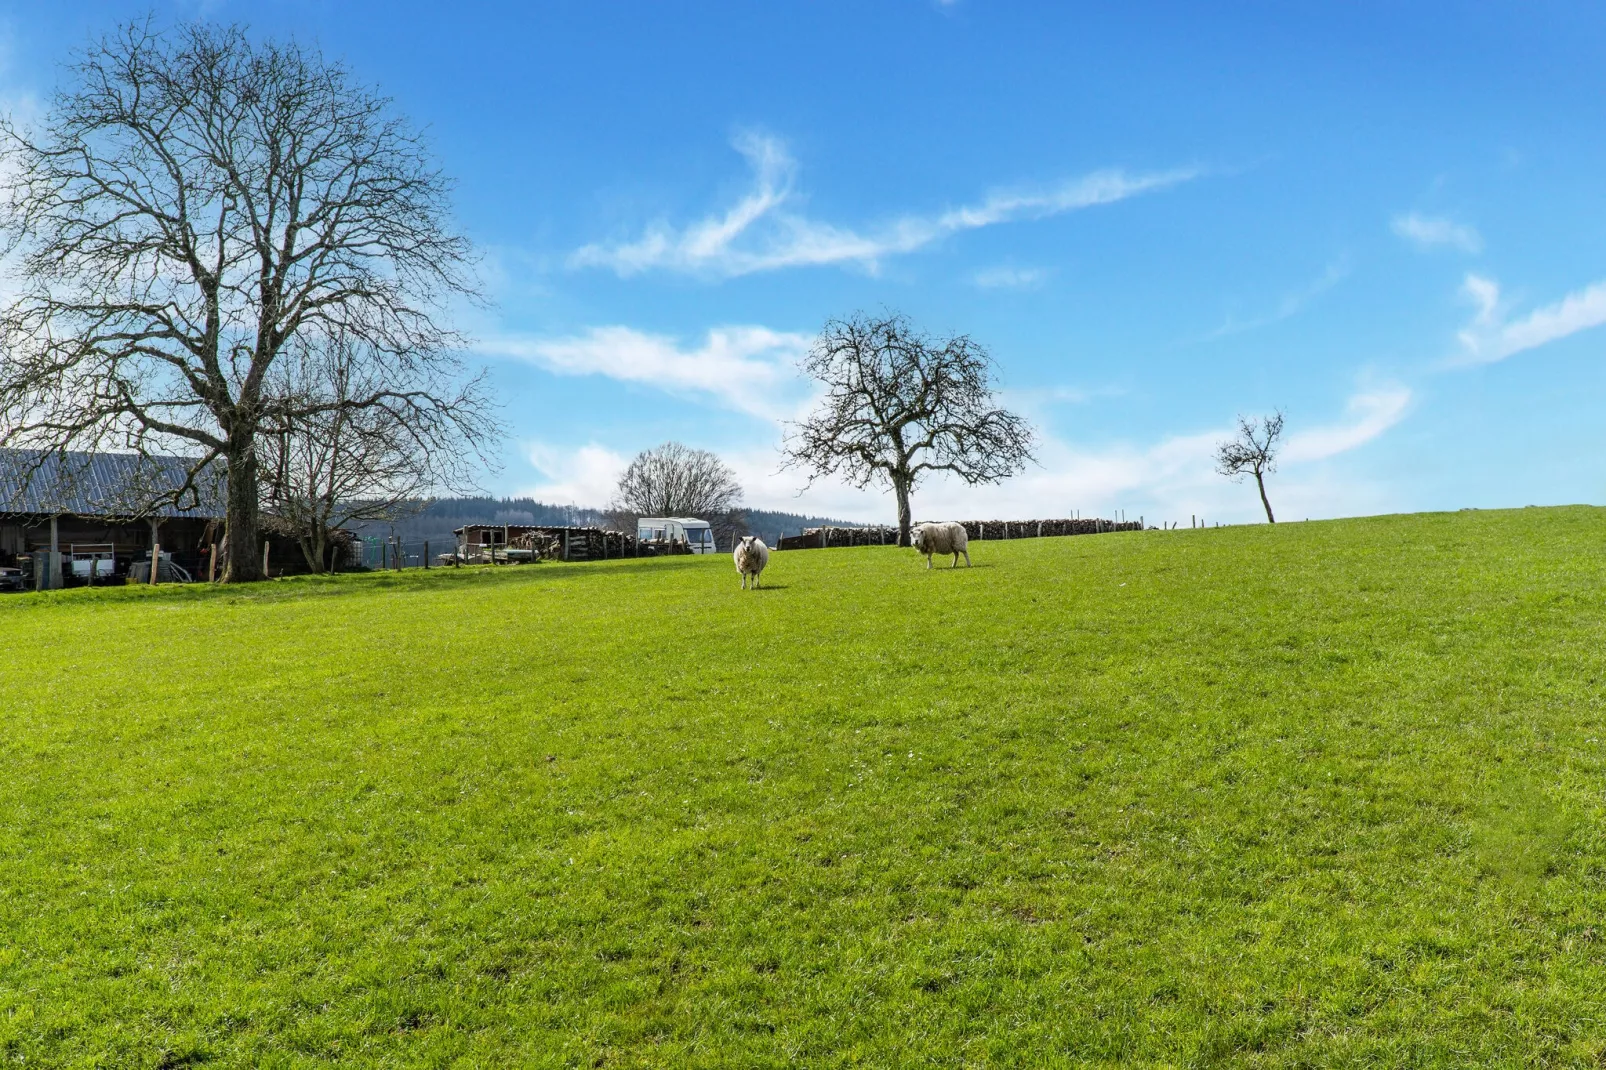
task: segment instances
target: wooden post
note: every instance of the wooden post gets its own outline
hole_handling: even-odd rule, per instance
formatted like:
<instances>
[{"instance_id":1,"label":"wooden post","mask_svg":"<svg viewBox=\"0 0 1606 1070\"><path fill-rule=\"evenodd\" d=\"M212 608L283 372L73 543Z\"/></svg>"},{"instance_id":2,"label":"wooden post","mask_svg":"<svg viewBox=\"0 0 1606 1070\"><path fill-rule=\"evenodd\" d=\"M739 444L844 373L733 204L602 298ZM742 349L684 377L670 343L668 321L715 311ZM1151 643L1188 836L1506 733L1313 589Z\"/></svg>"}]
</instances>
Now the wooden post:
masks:
<instances>
[{"instance_id":1,"label":"wooden post","mask_svg":"<svg viewBox=\"0 0 1606 1070\"><path fill-rule=\"evenodd\" d=\"M423 567L427 570L429 567L429 543L426 539L423 544Z\"/></svg>"},{"instance_id":2,"label":"wooden post","mask_svg":"<svg viewBox=\"0 0 1606 1070\"><path fill-rule=\"evenodd\" d=\"M269 558L270 542L264 539L263 546L263 561L262 570L264 579L269 578Z\"/></svg>"},{"instance_id":3,"label":"wooden post","mask_svg":"<svg viewBox=\"0 0 1606 1070\"><path fill-rule=\"evenodd\" d=\"M215 582L216 576L216 565L218 549L216 541L210 545L209 561L208 564L208 582L211 583Z\"/></svg>"}]
</instances>

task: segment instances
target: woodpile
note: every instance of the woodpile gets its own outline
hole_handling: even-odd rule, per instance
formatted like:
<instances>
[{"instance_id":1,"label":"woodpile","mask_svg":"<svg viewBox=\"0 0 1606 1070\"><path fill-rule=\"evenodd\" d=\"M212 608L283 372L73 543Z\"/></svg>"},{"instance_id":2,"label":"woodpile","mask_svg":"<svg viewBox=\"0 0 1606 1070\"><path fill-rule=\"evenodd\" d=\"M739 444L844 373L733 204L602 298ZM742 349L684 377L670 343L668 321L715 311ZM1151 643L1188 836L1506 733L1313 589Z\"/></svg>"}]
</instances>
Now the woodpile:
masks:
<instances>
[{"instance_id":1,"label":"woodpile","mask_svg":"<svg viewBox=\"0 0 1606 1070\"><path fill-rule=\"evenodd\" d=\"M1030 538L1096 534L1114 532L1144 530L1141 521L1113 521L1100 518L1056 519L1013 521L961 521L970 540Z\"/></svg>"},{"instance_id":2,"label":"woodpile","mask_svg":"<svg viewBox=\"0 0 1606 1070\"><path fill-rule=\"evenodd\" d=\"M1115 521L1098 518L1074 519L1055 519L1015 521L994 520L961 522L970 540L1010 539L1098 534L1111 532L1144 530L1142 521ZM782 538L777 548L782 550L883 545L896 545L898 533L897 527L873 526L861 528L830 527L805 529L804 534Z\"/></svg>"},{"instance_id":3,"label":"woodpile","mask_svg":"<svg viewBox=\"0 0 1606 1070\"><path fill-rule=\"evenodd\" d=\"M535 560L587 561L639 556L659 556L671 551L647 543L639 543L634 535L623 532L592 528L522 526L510 532L508 548L532 553Z\"/></svg>"},{"instance_id":4,"label":"woodpile","mask_svg":"<svg viewBox=\"0 0 1606 1070\"><path fill-rule=\"evenodd\" d=\"M838 548L843 547L881 545L897 545L898 531L897 527L872 526L868 527L841 527L807 528L802 535L781 538L776 549Z\"/></svg>"}]
</instances>

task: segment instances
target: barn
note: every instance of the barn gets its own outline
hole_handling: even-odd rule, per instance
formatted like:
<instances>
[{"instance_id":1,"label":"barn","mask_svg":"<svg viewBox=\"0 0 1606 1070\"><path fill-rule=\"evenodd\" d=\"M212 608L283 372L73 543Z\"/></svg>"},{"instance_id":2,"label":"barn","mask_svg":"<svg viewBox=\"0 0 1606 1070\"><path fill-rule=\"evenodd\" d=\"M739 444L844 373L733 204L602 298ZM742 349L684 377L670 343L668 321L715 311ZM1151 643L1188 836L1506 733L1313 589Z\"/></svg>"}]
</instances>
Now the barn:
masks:
<instances>
[{"instance_id":1,"label":"barn","mask_svg":"<svg viewBox=\"0 0 1606 1070\"><path fill-rule=\"evenodd\" d=\"M122 454L0 449L0 568L25 568L31 576L35 553L55 552L61 555L55 581L44 571L42 587L124 581L137 563L148 569L152 545L160 545L165 572L182 579L177 570L201 579L206 576L211 545L220 537L224 512L222 480L186 489L186 475L192 462L186 458Z\"/></svg>"}]
</instances>

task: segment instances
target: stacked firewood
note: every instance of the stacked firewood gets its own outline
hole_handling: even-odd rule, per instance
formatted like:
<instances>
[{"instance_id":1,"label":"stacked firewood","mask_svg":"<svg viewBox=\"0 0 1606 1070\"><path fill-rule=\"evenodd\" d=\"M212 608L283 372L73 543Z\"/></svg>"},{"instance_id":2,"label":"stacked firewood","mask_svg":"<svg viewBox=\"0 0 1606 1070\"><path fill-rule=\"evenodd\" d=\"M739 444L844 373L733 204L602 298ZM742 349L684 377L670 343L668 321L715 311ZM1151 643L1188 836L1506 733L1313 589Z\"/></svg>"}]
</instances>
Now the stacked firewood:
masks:
<instances>
[{"instance_id":1,"label":"stacked firewood","mask_svg":"<svg viewBox=\"0 0 1606 1070\"><path fill-rule=\"evenodd\" d=\"M1143 530L1142 521L1115 521L1098 518L1074 519L1055 519L1015 521L994 520L961 522L970 540L1010 539L1095 534L1111 532ZM878 545L896 545L899 531L896 527L872 526L861 528L831 527L806 529L802 535L782 537L777 548L783 550Z\"/></svg>"},{"instance_id":2,"label":"stacked firewood","mask_svg":"<svg viewBox=\"0 0 1606 1070\"><path fill-rule=\"evenodd\" d=\"M531 551L537 560L562 557L562 538L549 530L534 529L520 534L512 538L509 544L509 549Z\"/></svg>"},{"instance_id":3,"label":"stacked firewood","mask_svg":"<svg viewBox=\"0 0 1606 1070\"><path fill-rule=\"evenodd\" d=\"M639 545L634 534L592 528L537 527L522 531L511 539L509 548L533 552L537 560L558 560L585 561L650 555L676 552L667 547L654 549L651 543Z\"/></svg>"},{"instance_id":4,"label":"stacked firewood","mask_svg":"<svg viewBox=\"0 0 1606 1070\"><path fill-rule=\"evenodd\" d=\"M1141 521L1115 521L1098 518L1072 519L1056 519L1013 521L992 520L961 522L971 540L1007 539L1079 535L1143 530Z\"/></svg>"},{"instance_id":5,"label":"stacked firewood","mask_svg":"<svg viewBox=\"0 0 1606 1070\"><path fill-rule=\"evenodd\" d=\"M808 528L800 535L781 538L776 549L835 548L858 546L897 545L898 531L897 527L872 526L868 527L840 527Z\"/></svg>"}]
</instances>

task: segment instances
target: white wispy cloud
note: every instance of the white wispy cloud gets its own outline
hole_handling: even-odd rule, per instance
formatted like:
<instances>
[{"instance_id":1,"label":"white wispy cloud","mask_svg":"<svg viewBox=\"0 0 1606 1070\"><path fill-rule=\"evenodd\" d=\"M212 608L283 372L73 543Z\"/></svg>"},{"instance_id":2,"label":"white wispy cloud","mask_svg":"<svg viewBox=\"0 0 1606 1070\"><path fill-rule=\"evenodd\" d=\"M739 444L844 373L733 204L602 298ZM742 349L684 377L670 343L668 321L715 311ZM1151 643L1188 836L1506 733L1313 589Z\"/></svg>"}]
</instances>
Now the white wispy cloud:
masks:
<instances>
[{"instance_id":1,"label":"white wispy cloud","mask_svg":"<svg viewBox=\"0 0 1606 1070\"><path fill-rule=\"evenodd\" d=\"M1041 285L1048 277L1047 270L1039 268L1024 268L1004 265L981 269L973 274L972 281L977 287L984 289L1000 289L1009 288L1030 289Z\"/></svg>"},{"instance_id":2,"label":"white wispy cloud","mask_svg":"<svg viewBox=\"0 0 1606 1070\"><path fill-rule=\"evenodd\" d=\"M737 137L732 144L748 161L754 179L750 190L724 211L680 227L660 220L634 240L584 245L569 257L571 267L606 267L625 277L656 268L716 277L730 277L789 267L850 263L874 272L887 257L912 252L954 233L1017 220L1038 218L1114 202L1191 180L1202 173L1198 167L1134 174L1118 169L1101 170L1054 186L995 191L976 204L950 209L934 215L905 215L862 231L809 218L795 208L797 165L781 139L749 132Z\"/></svg>"},{"instance_id":3,"label":"white wispy cloud","mask_svg":"<svg viewBox=\"0 0 1606 1070\"><path fill-rule=\"evenodd\" d=\"M1350 272L1348 258L1340 258L1327 265L1321 276L1299 290L1284 295L1272 310L1260 316L1245 320L1230 317L1206 337L1211 340L1249 332L1286 320L1298 314L1318 298L1344 280Z\"/></svg>"},{"instance_id":4,"label":"white wispy cloud","mask_svg":"<svg viewBox=\"0 0 1606 1070\"><path fill-rule=\"evenodd\" d=\"M564 448L541 442L525 442L524 459L542 476L541 481L519 490L517 494L545 502L603 509L612 501L619 477L629 463L629 457L594 442L577 448Z\"/></svg>"},{"instance_id":5,"label":"white wispy cloud","mask_svg":"<svg viewBox=\"0 0 1606 1070\"><path fill-rule=\"evenodd\" d=\"M754 326L721 326L708 331L700 345L686 346L678 339L621 326L593 327L579 334L555 338L504 336L491 338L476 346L483 355L524 360L563 376L598 375L657 388L673 394L700 397L741 412L769 419L783 419L794 411L803 388L796 375L796 361L813 340L807 335Z\"/></svg>"},{"instance_id":6,"label":"white wispy cloud","mask_svg":"<svg viewBox=\"0 0 1606 1070\"><path fill-rule=\"evenodd\" d=\"M1606 323L1606 280L1599 281L1567 295L1559 301L1536 309L1517 319L1509 319L1497 281L1470 273L1463 283L1463 291L1477 308L1474 318L1458 335L1463 353L1450 363L1463 366L1494 363L1516 354Z\"/></svg>"},{"instance_id":7,"label":"white wispy cloud","mask_svg":"<svg viewBox=\"0 0 1606 1070\"><path fill-rule=\"evenodd\" d=\"M1410 389L1402 385L1393 384L1352 395L1347 402L1345 419L1337 423L1305 429L1291 434L1282 453L1282 460L1293 464L1326 459L1356 448L1373 440L1400 422L1408 411L1413 395Z\"/></svg>"},{"instance_id":8,"label":"white wispy cloud","mask_svg":"<svg viewBox=\"0 0 1606 1070\"><path fill-rule=\"evenodd\" d=\"M1474 227L1441 217L1430 217L1412 212L1395 216L1391 222L1391 228L1396 235L1412 243L1420 249L1453 248L1472 255L1482 251L1483 243L1481 235Z\"/></svg>"}]
</instances>

